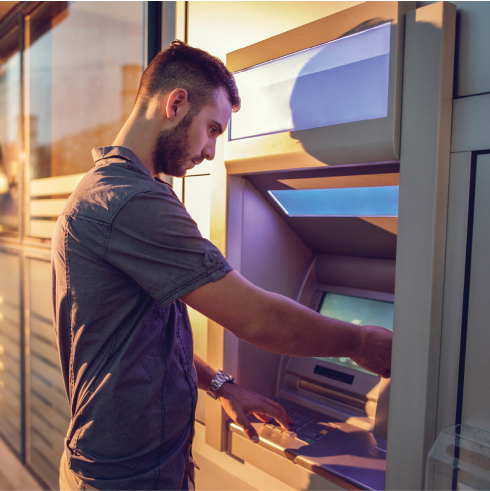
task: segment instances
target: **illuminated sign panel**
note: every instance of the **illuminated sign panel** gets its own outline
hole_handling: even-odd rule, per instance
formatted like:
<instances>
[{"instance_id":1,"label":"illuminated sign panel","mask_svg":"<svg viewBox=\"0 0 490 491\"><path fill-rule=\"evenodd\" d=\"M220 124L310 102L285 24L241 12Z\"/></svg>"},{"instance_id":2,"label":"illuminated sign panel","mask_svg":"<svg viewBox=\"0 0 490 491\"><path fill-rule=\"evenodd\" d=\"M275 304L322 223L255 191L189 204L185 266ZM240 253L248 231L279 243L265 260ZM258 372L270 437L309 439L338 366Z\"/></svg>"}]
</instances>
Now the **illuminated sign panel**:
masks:
<instances>
[{"instance_id":1,"label":"illuminated sign panel","mask_svg":"<svg viewBox=\"0 0 490 491\"><path fill-rule=\"evenodd\" d=\"M233 114L230 125L230 140L288 131L301 130L352 122L386 117L388 113L389 71L391 22L353 34L234 73L242 102L241 110Z\"/></svg>"}]
</instances>

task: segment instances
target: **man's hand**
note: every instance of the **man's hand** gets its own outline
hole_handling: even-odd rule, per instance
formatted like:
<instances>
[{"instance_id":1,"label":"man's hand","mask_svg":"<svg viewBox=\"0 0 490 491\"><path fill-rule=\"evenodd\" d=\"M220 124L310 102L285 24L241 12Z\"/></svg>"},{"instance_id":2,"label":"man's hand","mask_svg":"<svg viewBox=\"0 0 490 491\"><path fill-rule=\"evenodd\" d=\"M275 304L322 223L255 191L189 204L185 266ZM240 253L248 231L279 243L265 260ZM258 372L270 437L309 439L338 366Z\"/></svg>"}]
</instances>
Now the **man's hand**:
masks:
<instances>
[{"instance_id":1,"label":"man's hand","mask_svg":"<svg viewBox=\"0 0 490 491\"><path fill-rule=\"evenodd\" d=\"M217 395L221 403L223 408L233 421L242 426L247 437L255 443L259 442L258 434L246 416L253 413L261 422L268 422L274 418L285 430L289 430L290 426L293 422L283 407L279 404L255 392L245 389L237 384L225 383L219 390Z\"/></svg>"},{"instance_id":2,"label":"man's hand","mask_svg":"<svg viewBox=\"0 0 490 491\"><path fill-rule=\"evenodd\" d=\"M356 353L351 358L360 366L385 378L389 378L391 373L392 337L392 332L382 327L376 326L365 325L357 345Z\"/></svg>"},{"instance_id":3,"label":"man's hand","mask_svg":"<svg viewBox=\"0 0 490 491\"><path fill-rule=\"evenodd\" d=\"M257 444L259 440L257 433L247 418L248 415L253 413L261 422L268 422L273 418L285 429L289 429L289 425L294 423L281 405L255 392L246 389L238 385L229 382L223 384L216 394L221 403L223 408L233 421L242 426L246 435ZM207 390L215 374L215 370L205 362L198 355L194 354L194 363L198 379L198 385L200 389Z\"/></svg>"}]
</instances>

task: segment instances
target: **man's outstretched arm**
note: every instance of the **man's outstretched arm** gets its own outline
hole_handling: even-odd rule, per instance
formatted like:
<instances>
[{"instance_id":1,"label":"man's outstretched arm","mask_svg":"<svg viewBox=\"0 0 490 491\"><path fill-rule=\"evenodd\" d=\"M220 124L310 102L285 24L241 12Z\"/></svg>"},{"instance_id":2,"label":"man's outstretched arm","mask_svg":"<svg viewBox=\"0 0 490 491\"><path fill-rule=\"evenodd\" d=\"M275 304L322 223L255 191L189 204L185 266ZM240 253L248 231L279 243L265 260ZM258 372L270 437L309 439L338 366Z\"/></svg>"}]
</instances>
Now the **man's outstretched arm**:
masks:
<instances>
[{"instance_id":1,"label":"man's outstretched arm","mask_svg":"<svg viewBox=\"0 0 490 491\"><path fill-rule=\"evenodd\" d=\"M247 418L248 415L253 413L258 419L264 422L268 422L273 418L285 429L289 429L289 425L294 423L281 405L257 393L244 388L237 384L225 383L218 391L217 396L221 403L223 408L230 418L238 424L243 427L245 433L253 442L258 443L259 439L256 431ZM207 390L211 381L217 372L213 369L198 356L194 354L194 362L196 369L198 380L198 385L200 389Z\"/></svg>"},{"instance_id":2,"label":"man's outstretched arm","mask_svg":"<svg viewBox=\"0 0 490 491\"><path fill-rule=\"evenodd\" d=\"M390 377L392 333L386 329L375 326L360 326L325 317L283 296L262 290L251 283L236 271L232 271L219 280L200 287L181 298L187 304L224 327L239 337L263 349L286 355L301 356L337 357L342 356L349 356L361 366L384 377Z\"/></svg>"}]
</instances>

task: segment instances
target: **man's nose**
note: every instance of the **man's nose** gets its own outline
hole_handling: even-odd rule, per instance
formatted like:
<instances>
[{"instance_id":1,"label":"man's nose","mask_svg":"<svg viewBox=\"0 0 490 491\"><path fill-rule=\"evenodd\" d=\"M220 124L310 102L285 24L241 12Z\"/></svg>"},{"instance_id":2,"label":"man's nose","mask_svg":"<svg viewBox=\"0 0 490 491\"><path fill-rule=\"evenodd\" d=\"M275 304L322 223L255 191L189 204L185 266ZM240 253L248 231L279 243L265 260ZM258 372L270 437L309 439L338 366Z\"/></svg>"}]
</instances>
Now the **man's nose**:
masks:
<instances>
[{"instance_id":1,"label":"man's nose","mask_svg":"<svg viewBox=\"0 0 490 491\"><path fill-rule=\"evenodd\" d=\"M208 143L204 148L202 153L203 155L206 160L213 160L215 156L215 152L216 142L214 139L213 141Z\"/></svg>"}]
</instances>

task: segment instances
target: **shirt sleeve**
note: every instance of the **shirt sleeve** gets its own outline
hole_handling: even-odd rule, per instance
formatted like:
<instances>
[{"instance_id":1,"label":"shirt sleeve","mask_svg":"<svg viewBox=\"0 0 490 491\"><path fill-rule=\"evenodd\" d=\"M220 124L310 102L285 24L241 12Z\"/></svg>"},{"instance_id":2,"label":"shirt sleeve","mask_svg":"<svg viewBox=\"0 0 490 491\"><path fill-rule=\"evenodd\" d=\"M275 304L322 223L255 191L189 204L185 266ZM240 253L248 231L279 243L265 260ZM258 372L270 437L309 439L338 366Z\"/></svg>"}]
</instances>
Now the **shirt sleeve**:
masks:
<instances>
[{"instance_id":1,"label":"shirt sleeve","mask_svg":"<svg viewBox=\"0 0 490 491\"><path fill-rule=\"evenodd\" d=\"M132 278L163 307L168 305L180 297L209 282L218 280L233 269L217 248L209 241L201 236L197 226L182 204L170 189L156 189L136 194L124 204L113 220L107 248L107 260Z\"/></svg>"}]
</instances>

